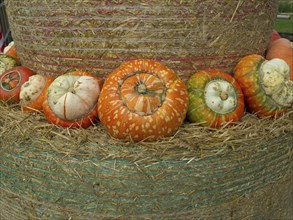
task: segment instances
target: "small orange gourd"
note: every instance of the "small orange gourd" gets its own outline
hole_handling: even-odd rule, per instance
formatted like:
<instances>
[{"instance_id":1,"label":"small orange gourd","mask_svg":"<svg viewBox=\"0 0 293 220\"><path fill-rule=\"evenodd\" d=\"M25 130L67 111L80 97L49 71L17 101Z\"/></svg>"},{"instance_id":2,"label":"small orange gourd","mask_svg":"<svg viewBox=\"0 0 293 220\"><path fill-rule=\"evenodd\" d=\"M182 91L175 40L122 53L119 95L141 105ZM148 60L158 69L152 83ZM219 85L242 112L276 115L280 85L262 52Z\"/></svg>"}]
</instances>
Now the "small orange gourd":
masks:
<instances>
[{"instance_id":1,"label":"small orange gourd","mask_svg":"<svg viewBox=\"0 0 293 220\"><path fill-rule=\"evenodd\" d=\"M288 65L290 69L290 79L293 80L293 49L291 43L288 39L284 38L281 38L271 42L268 47L266 57L264 57L268 60L275 58L283 59Z\"/></svg>"}]
</instances>

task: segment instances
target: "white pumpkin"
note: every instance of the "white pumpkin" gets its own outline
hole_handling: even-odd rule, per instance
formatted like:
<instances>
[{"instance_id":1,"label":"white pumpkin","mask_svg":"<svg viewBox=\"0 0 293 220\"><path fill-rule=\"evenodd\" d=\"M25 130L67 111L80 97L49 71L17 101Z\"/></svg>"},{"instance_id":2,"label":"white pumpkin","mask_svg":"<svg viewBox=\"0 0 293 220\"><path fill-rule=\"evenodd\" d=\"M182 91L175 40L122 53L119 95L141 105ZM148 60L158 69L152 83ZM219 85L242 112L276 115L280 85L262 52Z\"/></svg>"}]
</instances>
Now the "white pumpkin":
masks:
<instances>
[{"instance_id":1,"label":"white pumpkin","mask_svg":"<svg viewBox=\"0 0 293 220\"><path fill-rule=\"evenodd\" d=\"M98 80L91 76L83 75L65 74L56 78L50 86L48 90L48 102L49 106L56 116L64 120L68 120L70 121L74 120L78 120L82 118L92 111L96 104L97 103L101 88Z\"/></svg>"}]
</instances>

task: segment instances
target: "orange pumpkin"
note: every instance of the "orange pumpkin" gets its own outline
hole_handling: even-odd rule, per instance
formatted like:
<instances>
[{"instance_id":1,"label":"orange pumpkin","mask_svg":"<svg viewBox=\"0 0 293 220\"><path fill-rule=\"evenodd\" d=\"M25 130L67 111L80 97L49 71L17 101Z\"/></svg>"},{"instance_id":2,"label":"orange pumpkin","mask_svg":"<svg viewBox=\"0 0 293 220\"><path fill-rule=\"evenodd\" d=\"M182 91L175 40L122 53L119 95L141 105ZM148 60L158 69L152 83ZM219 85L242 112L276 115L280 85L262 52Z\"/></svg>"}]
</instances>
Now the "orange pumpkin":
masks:
<instances>
[{"instance_id":1,"label":"orange pumpkin","mask_svg":"<svg viewBox=\"0 0 293 220\"><path fill-rule=\"evenodd\" d=\"M42 107L46 92L50 84L53 82L54 78L49 76L44 76L36 74L36 75L31 76L28 81L24 83L21 87L20 94L20 104L23 110L26 111L42 111L43 107Z\"/></svg>"},{"instance_id":2,"label":"orange pumpkin","mask_svg":"<svg viewBox=\"0 0 293 220\"><path fill-rule=\"evenodd\" d=\"M145 59L137 59L125 63L116 69L109 75L104 84L98 103L97 109L100 120L110 134L115 138L133 140L133 141L152 140L173 135L180 126L185 118L188 105L188 98L187 89L183 81L179 78L175 72L164 65L156 61Z\"/></svg>"},{"instance_id":3,"label":"orange pumpkin","mask_svg":"<svg viewBox=\"0 0 293 220\"><path fill-rule=\"evenodd\" d=\"M77 70L78 71L72 71L62 75L58 76L50 85L47 90L43 104L43 110L46 117L48 121L56 125L66 128L86 128L94 124L97 120L97 114L95 109L102 86L102 81L96 76L90 73L85 72Z\"/></svg>"},{"instance_id":4,"label":"orange pumpkin","mask_svg":"<svg viewBox=\"0 0 293 220\"><path fill-rule=\"evenodd\" d=\"M293 80L293 49L291 43L288 39L284 38L280 38L270 43L267 50L266 57L264 57L268 60L270 60L274 58L278 58L282 59L289 65L290 69L290 79Z\"/></svg>"}]
</instances>

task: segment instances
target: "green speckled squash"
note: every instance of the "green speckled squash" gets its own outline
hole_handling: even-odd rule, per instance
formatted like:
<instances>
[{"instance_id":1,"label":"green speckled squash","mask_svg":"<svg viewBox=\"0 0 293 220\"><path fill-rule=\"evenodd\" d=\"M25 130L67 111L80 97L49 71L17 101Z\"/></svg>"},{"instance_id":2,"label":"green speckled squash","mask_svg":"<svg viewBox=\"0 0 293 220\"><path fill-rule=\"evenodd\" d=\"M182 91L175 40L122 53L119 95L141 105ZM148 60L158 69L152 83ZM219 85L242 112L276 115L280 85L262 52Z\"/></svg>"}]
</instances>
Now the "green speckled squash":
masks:
<instances>
[{"instance_id":1,"label":"green speckled squash","mask_svg":"<svg viewBox=\"0 0 293 220\"><path fill-rule=\"evenodd\" d=\"M190 122L194 122L202 124L202 125L214 128L218 128L228 123L231 124L240 120L244 113L244 100L242 92L240 87L236 81L233 77L226 73L215 70L207 70L198 72L192 75L187 84L189 96L189 106L187 114L187 117Z\"/></svg>"}]
</instances>

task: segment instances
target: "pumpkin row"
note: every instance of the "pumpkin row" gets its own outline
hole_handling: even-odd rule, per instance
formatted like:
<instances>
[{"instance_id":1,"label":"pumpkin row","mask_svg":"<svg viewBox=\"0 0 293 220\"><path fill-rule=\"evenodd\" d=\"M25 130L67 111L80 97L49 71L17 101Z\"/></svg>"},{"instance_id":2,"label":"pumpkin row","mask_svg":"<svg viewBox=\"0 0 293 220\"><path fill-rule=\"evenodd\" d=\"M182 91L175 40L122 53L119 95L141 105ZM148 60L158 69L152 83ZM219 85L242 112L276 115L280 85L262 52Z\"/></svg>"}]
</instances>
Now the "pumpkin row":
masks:
<instances>
[{"instance_id":1,"label":"pumpkin row","mask_svg":"<svg viewBox=\"0 0 293 220\"><path fill-rule=\"evenodd\" d=\"M243 57L235 67L233 76L217 70L202 70L192 75L189 80L185 83L177 76L176 72L159 62L147 59L139 59L126 62L110 73L104 82L93 74L79 70L69 72L55 78L35 74L29 69L20 65L17 59L5 54L0 54L1 71L0 82L0 98L5 101L19 102L24 111L42 111L49 122L62 127L77 128L86 128L94 124L99 120L113 137L135 141L152 140L173 135L178 129L186 118L191 122L214 128L231 125L241 120L246 108L250 112L262 117L267 116L277 116L287 111L293 102L293 82L289 78L290 66L282 59L267 60L261 56L254 54Z\"/></svg>"}]
</instances>

